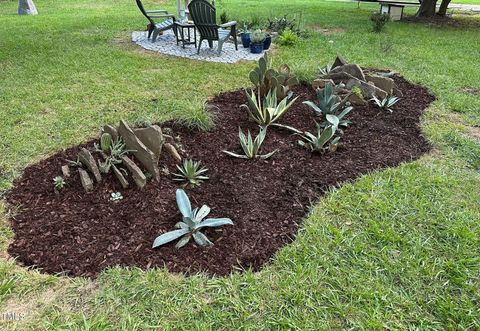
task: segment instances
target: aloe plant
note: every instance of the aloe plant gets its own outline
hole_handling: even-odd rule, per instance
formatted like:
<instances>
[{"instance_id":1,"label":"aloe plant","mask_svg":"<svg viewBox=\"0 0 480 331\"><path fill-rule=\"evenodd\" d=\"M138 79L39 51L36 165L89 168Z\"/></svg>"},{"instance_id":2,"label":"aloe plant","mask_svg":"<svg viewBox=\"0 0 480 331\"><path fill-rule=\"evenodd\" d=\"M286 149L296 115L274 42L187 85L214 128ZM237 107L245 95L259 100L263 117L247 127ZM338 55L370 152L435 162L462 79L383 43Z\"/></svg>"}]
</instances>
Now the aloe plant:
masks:
<instances>
[{"instance_id":1,"label":"aloe plant","mask_svg":"<svg viewBox=\"0 0 480 331\"><path fill-rule=\"evenodd\" d=\"M240 143L244 153L244 155L242 155L227 151L222 151L231 156L239 158L250 159L257 158L266 159L272 156L277 150L264 155L260 155L259 151L264 140L266 135L266 128L262 128L259 133L255 139L253 139L249 130L248 131L247 136L239 127L239 135Z\"/></svg>"},{"instance_id":2,"label":"aloe plant","mask_svg":"<svg viewBox=\"0 0 480 331\"><path fill-rule=\"evenodd\" d=\"M266 127L271 124L279 120L293 104L297 98L295 98L287 104L287 98L285 98L278 103L275 94L275 90L269 92L262 102L262 100L259 94L257 94L252 90L250 96L247 92L248 105L244 104L245 105L240 106L247 111L251 118L261 126Z\"/></svg>"},{"instance_id":3,"label":"aloe plant","mask_svg":"<svg viewBox=\"0 0 480 331\"><path fill-rule=\"evenodd\" d=\"M176 189L176 199L177 205L182 215L182 221L178 222L174 227L178 229L163 234L159 236L154 240L152 248L155 248L166 244L179 238L181 238L174 247L180 248L186 245L192 237L197 244L201 246L208 246L213 244L200 230L207 227L217 227L225 225L233 225L232 219L226 218L209 218L205 219L210 212L210 208L204 204L200 209L196 208L192 210L190 201L184 190L180 189Z\"/></svg>"}]
</instances>

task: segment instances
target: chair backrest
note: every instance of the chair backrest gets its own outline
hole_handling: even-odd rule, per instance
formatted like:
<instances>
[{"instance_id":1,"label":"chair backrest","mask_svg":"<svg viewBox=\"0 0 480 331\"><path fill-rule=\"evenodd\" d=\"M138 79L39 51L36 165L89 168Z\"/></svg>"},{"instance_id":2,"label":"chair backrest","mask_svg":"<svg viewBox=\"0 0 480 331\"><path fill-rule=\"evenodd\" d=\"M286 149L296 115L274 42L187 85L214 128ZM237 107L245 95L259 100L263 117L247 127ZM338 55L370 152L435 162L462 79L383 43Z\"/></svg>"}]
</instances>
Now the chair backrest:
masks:
<instances>
[{"instance_id":1,"label":"chair backrest","mask_svg":"<svg viewBox=\"0 0 480 331\"><path fill-rule=\"evenodd\" d=\"M149 21L152 25L155 25L155 23L152 18L151 19L144 8L143 4L142 4L141 0L136 0L136 3L138 7L142 13Z\"/></svg>"},{"instance_id":2,"label":"chair backrest","mask_svg":"<svg viewBox=\"0 0 480 331\"><path fill-rule=\"evenodd\" d=\"M205 0L192 0L188 6L189 12L193 20L195 25L199 32L202 38L209 40L218 40L218 29L219 27L216 23L216 10L214 6Z\"/></svg>"}]
</instances>

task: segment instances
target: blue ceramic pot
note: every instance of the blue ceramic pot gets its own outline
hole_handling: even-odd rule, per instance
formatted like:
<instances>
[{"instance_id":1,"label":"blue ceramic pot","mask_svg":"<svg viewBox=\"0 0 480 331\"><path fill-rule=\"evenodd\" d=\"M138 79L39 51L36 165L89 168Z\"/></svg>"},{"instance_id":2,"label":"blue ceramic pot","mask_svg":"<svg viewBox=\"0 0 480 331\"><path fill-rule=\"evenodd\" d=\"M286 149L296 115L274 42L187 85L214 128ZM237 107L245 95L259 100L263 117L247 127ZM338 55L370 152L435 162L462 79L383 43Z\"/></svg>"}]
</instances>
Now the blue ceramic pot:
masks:
<instances>
[{"instance_id":1,"label":"blue ceramic pot","mask_svg":"<svg viewBox=\"0 0 480 331\"><path fill-rule=\"evenodd\" d=\"M251 40L250 39L250 34L248 33L241 33L241 41L244 48L248 48L250 45Z\"/></svg>"},{"instance_id":2,"label":"blue ceramic pot","mask_svg":"<svg viewBox=\"0 0 480 331\"><path fill-rule=\"evenodd\" d=\"M258 54L263 52L263 43L257 44L255 44L251 43L250 45L250 49L251 53Z\"/></svg>"},{"instance_id":3,"label":"blue ceramic pot","mask_svg":"<svg viewBox=\"0 0 480 331\"><path fill-rule=\"evenodd\" d=\"M272 42L272 38L271 35L268 35L265 40L263 44L263 48L264 50L268 50L270 47Z\"/></svg>"}]
</instances>

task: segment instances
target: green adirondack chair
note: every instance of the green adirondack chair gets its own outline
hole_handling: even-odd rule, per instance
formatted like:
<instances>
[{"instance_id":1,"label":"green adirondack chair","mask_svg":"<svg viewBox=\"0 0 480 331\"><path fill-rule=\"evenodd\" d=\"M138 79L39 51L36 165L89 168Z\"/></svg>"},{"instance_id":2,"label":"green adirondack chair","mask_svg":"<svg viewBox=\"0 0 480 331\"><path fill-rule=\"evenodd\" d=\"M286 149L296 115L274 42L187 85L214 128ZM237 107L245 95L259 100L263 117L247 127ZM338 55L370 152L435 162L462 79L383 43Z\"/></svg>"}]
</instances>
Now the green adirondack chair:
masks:
<instances>
[{"instance_id":1,"label":"green adirondack chair","mask_svg":"<svg viewBox=\"0 0 480 331\"><path fill-rule=\"evenodd\" d=\"M174 27L175 18L174 15L169 14L166 10L148 10L150 11L145 10L141 0L136 0L136 3L143 15L147 18L150 23L148 26L148 38L152 37L152 42L155 42L158 36L161 32L165 31ZM157 24L154 19L158 18L163 19L163 21Z\"/></svg>"},{"instance_id":2,"label":"green adirondack chair","mask_svg":"<svg viewBox=\"0 0 480 331\"><path fill-rule=\"evenodd\" d=\"M200 34L200 41L198 47L197 54L200 54L201 45L203 40L207 40L211 49L213 46L213 41L218 41L218 53L220 56L224 42L227 41L230 36L232 36L234 40L236 50L238 50L236 28L237 22L233 21L220 25L216 24L216 8L206 0L192 0L188 6L189 12L194 22L194 23Z\"/></svg>"}]
</instances>

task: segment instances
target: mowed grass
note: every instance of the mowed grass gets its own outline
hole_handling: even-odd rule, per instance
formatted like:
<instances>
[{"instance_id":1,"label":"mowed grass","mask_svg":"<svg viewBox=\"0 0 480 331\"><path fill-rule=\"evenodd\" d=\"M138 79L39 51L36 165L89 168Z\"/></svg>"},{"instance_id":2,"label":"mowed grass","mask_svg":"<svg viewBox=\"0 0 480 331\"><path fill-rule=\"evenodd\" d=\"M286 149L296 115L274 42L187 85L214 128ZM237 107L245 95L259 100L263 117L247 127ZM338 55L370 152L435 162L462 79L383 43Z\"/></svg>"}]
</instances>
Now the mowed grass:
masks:
<instances>
[{"instance_id":1,"label":"mowed grass","mask_svg":"<svg viewBox=\"0 0 480 331\"><path fill-rule=\"evenodd\" d=\"M313 78L317 67L331 61L337 53L361 65L397 70L409 79L427 86L438 99L423 118L423 131L434 146L434 151L420 160L400 167L370 174L333 190L313 206L295 241L280 251L270 265L258 273L237 273L225 278L174 275L159 269L146 271L122 268L108 269L95 280L50 276L22 268L7 260L6 248L13 235L6 219L14 216L15 209L0 205L0 301L1 313L14 311L25 314L25 320L1 325L9 329L72 330L225 329L476 329L480 327L479 292L480 149L478 129L480 103L479 18L462 18L460 26L438 26L429 24L391 23L383 34L371 34L368 16L378 5L362 4L359 10L354 2L312 1L300 0L284 1L222 0L216 5L238 20L255 15L266 17L294 13L301 14L312 35L294 48L280 48L275 55L275 63L287 62L305 81ZM217 92L248 86L247 75L252 63L229 65L198 62L163 56L139 50L129 42L131 31L143 29L146 23L132 1L120 0L62 2L47 0L37 2L38 17L17 17L15 1L0 1L0 189L6 191L25 166L66 147L82 142L96 135L102 125L124 118L131 122L177 119L205 127L213 124L203 107L206 100ZM149 6L174 8L174 2L148 1Z\"/></svg>"}]
</instances>

